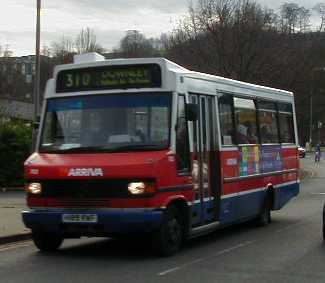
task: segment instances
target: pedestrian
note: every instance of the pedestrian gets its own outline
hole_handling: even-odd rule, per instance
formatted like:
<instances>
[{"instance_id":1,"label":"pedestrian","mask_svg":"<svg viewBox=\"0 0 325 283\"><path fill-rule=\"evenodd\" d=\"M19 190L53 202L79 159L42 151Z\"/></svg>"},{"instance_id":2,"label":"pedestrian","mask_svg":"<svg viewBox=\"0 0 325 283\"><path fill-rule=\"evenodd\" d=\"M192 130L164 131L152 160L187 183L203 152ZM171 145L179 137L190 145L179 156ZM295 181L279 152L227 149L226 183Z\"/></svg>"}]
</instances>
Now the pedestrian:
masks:
<instances>
[{"instance_id":1,"label":"pedestrian","mask_svg":"<svg viewBox=\"0 0 325 283\"><path fill-rule=\"evenodd\" d=\"M321 156L321 152L320 143L318 143L315 148L315 164L319 164Z\"/></svg>"}]
</instances>

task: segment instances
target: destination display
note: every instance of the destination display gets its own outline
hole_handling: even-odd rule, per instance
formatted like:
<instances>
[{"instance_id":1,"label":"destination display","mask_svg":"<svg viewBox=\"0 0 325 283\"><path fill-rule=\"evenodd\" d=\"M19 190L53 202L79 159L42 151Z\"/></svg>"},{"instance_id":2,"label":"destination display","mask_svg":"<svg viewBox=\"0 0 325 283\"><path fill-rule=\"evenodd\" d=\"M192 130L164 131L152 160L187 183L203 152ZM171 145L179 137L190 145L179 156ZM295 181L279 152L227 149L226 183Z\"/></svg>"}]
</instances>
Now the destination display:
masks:
<instances>
[{"instance_id":1,"label":"destination display","mask_svg":"<svg viewBox=\"0 0 325 283\"><path fill-rule=\"evenodd\" d=\"M148 88L161 87L161 70L159 65L155 64L145 64L141 65L132 65L110 66L92 67L67 70L63 70L58 73L56 87L56 93L97 90L114 89L143 88Z\"/></svg>"}]
</instances>

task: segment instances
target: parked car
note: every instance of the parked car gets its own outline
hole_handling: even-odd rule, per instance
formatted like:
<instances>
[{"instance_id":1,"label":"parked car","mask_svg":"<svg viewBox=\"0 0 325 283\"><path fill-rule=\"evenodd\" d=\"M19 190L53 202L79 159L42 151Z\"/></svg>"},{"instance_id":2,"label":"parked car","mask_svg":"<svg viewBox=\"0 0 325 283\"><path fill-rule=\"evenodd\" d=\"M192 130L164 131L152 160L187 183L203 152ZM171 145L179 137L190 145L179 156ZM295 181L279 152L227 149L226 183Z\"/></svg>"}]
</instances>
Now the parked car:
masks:
<instances>
[{"instance_id":1,"label":"parked car","mask_svg":"<svg viewBox=\"0 0 325 283\"><path fill-rule=\"evenodd\" d=\"M300 158L304 158L306 154L306 152L305 148L304 148L300 146L298 148L299 156Z\"/></svg>"}]
</instances>

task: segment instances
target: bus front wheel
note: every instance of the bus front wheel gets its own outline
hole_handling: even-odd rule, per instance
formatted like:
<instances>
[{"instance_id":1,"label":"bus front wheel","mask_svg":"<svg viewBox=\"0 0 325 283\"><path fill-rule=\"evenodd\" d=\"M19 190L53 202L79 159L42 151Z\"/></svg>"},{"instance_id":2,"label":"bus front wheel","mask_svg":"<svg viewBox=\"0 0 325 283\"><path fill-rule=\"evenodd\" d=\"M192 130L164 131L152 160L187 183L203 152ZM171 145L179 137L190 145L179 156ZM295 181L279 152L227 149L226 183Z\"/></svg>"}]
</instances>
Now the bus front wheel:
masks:
<instances>
[{"instance_id":1,"label":"bus front wheel","mask_svg":"<svg viewBox=\"0 0 325 283\"><path fill-rule=\"evenodd\" d=\"M47 252L53 252L57 250L61 245L63 241L63 237L57 234L48 233L40 232L32 232L32 238L35 245L40 251Z\"/></svg>"},{"instance_id":2,"label":"bus front wheel","mask_svg":"<svg viewBox=\"0 0 325 283\"><path fill-rule=\"evenodd\" d=\"M165 256L169 256L175 254L180 248L183 240L184 232L184 222L179 210L177 207L172 205L167 208L164 214L162 222L159 230L155 234L153 240L153 244L155 249L160 255Z\"/></svg>"}]
</instances>

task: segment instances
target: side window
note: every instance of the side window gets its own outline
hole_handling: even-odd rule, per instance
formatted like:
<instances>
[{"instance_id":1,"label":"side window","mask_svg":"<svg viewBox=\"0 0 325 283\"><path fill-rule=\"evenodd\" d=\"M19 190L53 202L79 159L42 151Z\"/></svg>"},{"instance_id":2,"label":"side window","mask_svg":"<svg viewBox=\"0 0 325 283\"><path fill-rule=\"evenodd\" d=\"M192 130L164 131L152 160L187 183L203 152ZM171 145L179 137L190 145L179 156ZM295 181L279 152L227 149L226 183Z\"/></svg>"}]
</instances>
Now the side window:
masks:
<instances>
[{"instance_id":1,"label":"side window","mask_svg":"<svg viewBox=\"0 0 325 283\"><path fill-rule=\"evenodd\" d=\"M258 103L258 108L259 130L262 144L269 143L279 143L279 139L278 122L277 115L276 104L272 102L260 101Z\"/></svg>"},{"instance_id":2,"label":"side window","mask_svg":"<svg viewBox=\"0 0 325 283\"><path fill-rule=\"evenodd\" d=\"M295 143L294 125L293 120L293 115L292 104L280 103L278 104L279 114L280 134L281 142L284 143Z\"/></svg>"},{"instance_id":3,"label":"side window","mask_svg":"<svg viewBox=\"0 0 325 283\"><path fill-rule=\"evenodd\" d=\"M225 95L220 97L218 101L219 107L219 118L220 122L221 140L222 145L231 145L235 144L235 130L233 120L233 100L232 96L228 95Z\"/></svg>"},{"instance_id":4,"label":"side window","mask_svg":"<svg viewBox=\"0 0 325 283\"><path fill-rule=\"evenodd\" d=\"M258 142L257 132L256 119L256 110L254 100L250 99L246 99L235 97L234 98L235 115L236 127L236 136L238 144L257 144Z\"/></svg>"},{"instance_id":5,"label":"side window","mask_svg":"<svg viewBox=\"0 0 325 283\"><path fill-rule=\"evenodd\" d=\"M177 168L179 172L189 172L190 170L190 161L189 142L188 133L187 122L185 118L185 96L179 96L178 99L177 123L176 134L176 146L177 164Z\"/></svg>"}]
</instances>

